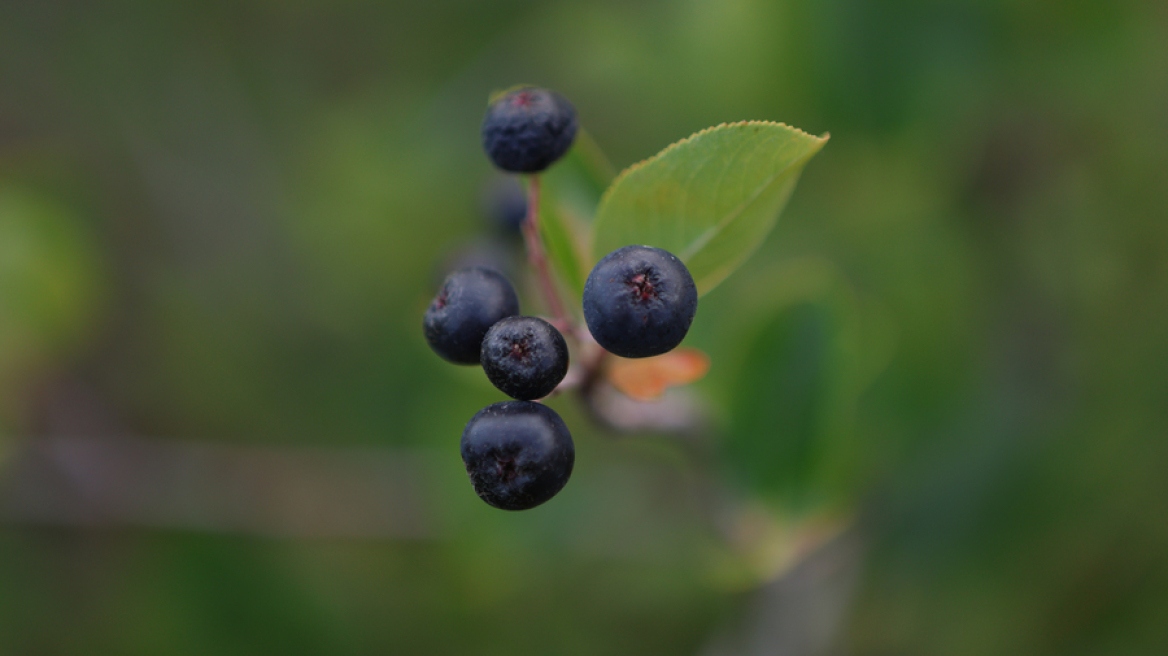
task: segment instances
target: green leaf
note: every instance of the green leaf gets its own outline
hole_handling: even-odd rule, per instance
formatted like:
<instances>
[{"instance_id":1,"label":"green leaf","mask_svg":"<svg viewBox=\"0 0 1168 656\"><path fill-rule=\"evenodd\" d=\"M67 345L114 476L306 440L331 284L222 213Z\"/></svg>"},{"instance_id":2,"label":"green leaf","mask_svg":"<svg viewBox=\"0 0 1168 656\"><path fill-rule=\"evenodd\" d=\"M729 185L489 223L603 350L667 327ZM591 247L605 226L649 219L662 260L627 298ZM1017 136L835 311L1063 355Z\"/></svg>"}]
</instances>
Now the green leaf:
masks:
<instances>
[{"instance_id":1,"label":"green leaf","mask_svg":"<svg viewBox=\"0 0 1168 656\"><path fill-rule=\"evenodd\" d=\"M593 228L591 263L617 248L636 243L666 249L686 262L701 294L708 292L742 264L762 242L788 200L804 164L827 143L827 135L819 138L782 124L770 122L743 122L712 127L666 148L661 153L624 171L603 196Z\"/></svg>"},{"instance_id":2,"label":"green leaf","mask_svg":"<svg viewBox=\"0 0 1168 656\"><path fill-rule=\"evenodd\" d=\"M762 287L735 286L712 301L724 316L734 316L733 325L724 329L717 341L725 347L711 355L722 360L720 384L725 387L729 429L722 443L723 463L731 477L752 494L796 515L850 509L878 457L879 446L859 439L861 432L855 421L859 401L891 358L895 330L884 307L858 294L832 262L809 256L761 267L751 265L751 278L774 282Z\"/></svg>"},{"instance_id":3,"label":"green leaf","mask_svg":"<svg viewBox=\"0 0 1168 656\"><path fill-rule=\"evenodd\" d=\"M576 296L581 296L585 279L592 265L588 262L590 224L604 191L612 181L614 174L611 167L593 140L581 129L572 149L558 162L541 175L540 226L545 249L555 271Z\"/></svg>"},{"instance_id":4,"label":"green leaf","mask_svg":"<svg viewBox=\"0 0 1168 656\"><path fill-rule=\"evenodd\" d=\"M740 386L734 410L734 426L726 445L727 455L748 487L764 496L782 498L788 506L798 509L814 506L811 479L814 472L822 466L825 424L839 408L834 393L839 381L835 354L839 328L837 317L823 304L803 302L786 310L767 323L752 344L754 355L742 372L742 379L751 382Z\"/></svg>"},{"instance_id":5,"label":"green leaf","mask_svg":"<svg viewBox=\"0 0 1168 656\"><path fill-rule=\"evenodd\" d=\"M540 230L547 256L557 274L576 295L581 295L586 274L584 267L586 248L584 242L586 231L582 226L583 220L582 216L563 203L557 189L549 189L541 193L540 206Z\"/></svg>"}]
</instances>

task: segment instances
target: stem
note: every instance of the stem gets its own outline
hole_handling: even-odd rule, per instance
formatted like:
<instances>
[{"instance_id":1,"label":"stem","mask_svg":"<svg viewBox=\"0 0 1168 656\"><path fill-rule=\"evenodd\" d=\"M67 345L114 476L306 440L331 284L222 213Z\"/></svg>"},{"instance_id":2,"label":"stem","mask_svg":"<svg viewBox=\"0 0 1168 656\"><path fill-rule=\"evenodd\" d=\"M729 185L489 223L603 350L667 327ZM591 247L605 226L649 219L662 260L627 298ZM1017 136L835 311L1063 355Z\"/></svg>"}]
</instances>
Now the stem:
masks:
<instances>
[{"instance_id":1,"label":"stem","mask_svg":"<svg viewBox=\"0 0 1168 656\"><path fill-rule=\"evenodd\" d=\"M540 177L532 173L529 177L527 215L522 227L529 260L535 270L546 302L555 322L572 330L572 323L564 308L551 275L539 231Z\"/></svg>"},{"instance_id":2,"label":"stem","mask_svg":"<svg viewBox=\"0 0 1168 656\"><path fill-rule=\"evenodd\" d=\"M589 402L596 385L599 381L600 376L604 369L609 352L604 349L594 342L591 343L594 348L590 358L586 362L582 379L580 382L580 389L583 396L589 399Z\"/></svg>"},{"instance_id":3,"label":"stem","mask_svg":"<svg viewBox=\"0 0 1168 656\"><path fill-rule=\"evenodd\" d=\"M551 323L564 334L574 336L583 353L582 367L571 380L565 379L553 394L562 393L570 389L578 388L586 405L591 403L591 394L600 377L608 353L594 341L584 328L578 327L566 311L551 274L539 230L540 177L532 173L529 177L527 212L522 228L529 260L537 275L540 287L552 317Z\"/></svg>"}]
</instances>

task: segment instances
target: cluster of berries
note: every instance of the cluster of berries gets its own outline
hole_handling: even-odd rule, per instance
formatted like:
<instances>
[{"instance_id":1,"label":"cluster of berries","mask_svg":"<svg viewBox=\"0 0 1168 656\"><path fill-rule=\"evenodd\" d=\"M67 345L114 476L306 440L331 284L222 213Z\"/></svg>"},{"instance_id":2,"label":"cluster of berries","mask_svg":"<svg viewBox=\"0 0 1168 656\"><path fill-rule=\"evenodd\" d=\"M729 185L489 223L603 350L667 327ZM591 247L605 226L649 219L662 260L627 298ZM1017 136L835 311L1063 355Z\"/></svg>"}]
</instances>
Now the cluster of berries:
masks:
<instances>
[{"instance_id":1,"label":"cluster of berries","mask_svg":"<svg viewBox=\"0 0 1168 656\"><path fill-rule=\"evenodd\" d=\"M455 364L480 365L496 388L516 400L493 404L476 413L467 424L461 439L461 454L475 492L488 504L506 510L524 510L540 505L557 494L570 479L576 453L569 430L556 412L536 401L552 393L564 379L569 367L569 350L562 333L543 318L519 315L519 299L512 284L498 271L484 267L473 267L451 272L426 311L423 324L426 340L437 354ZM684 339L696 312L697 292L692 277L680 259L661 249L637 245L622 247L601 259L588 276L583 293L583 317L594 340L609 353L628 358L648 357L670 351ZM573 106L553 91L522 87L491 102L482 127L484 149L501 170L533 174L552 164L569 149L578 128Z\"/></svg>"}]
</instances>

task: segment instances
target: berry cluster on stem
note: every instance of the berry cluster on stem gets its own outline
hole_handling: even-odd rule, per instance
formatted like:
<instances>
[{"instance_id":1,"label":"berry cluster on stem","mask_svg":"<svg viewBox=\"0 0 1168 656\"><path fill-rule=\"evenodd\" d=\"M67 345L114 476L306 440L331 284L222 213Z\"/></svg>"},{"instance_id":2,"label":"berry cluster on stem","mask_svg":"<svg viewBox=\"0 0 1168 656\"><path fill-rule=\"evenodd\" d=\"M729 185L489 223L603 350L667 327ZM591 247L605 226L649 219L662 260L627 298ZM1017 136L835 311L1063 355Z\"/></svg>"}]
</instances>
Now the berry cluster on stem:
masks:
<instances>
[{"instance_id":1,"label":"berry cluster on stem","mask_svg":"<svg viewBox=\"0 0 1168 656\"><path fill-rule=\"evenodd\" d=\"M582 311L588 330L578 327L559 294L540 235L540 172L566 154L578 130L575 108L558 93L527 87L508 92L490 103L482 126L483 144L489 158L504 171L527 174L527 212L521 227L528 258L552 320L520 315L518 298L510 282L495 270L478 267L451 272L424 316L424 333L429 344L441 357L457 364L479 364L496 388L516 400L493 404L473 416L463 431L461 453L475 493L490 505L507 510L526 510L548 501L567 483L574 464L574 442L560 415L537 400L576 387L587 401L610 354L633 359L662 354L676 347L684 337L696 312L697 291L689 271L677 257L659 248L631 244L600 259L584 286ZM585 356L578 360L575 376L568 377L570 355L563 334L571 336Z\"/></svg>"}]
</instances>

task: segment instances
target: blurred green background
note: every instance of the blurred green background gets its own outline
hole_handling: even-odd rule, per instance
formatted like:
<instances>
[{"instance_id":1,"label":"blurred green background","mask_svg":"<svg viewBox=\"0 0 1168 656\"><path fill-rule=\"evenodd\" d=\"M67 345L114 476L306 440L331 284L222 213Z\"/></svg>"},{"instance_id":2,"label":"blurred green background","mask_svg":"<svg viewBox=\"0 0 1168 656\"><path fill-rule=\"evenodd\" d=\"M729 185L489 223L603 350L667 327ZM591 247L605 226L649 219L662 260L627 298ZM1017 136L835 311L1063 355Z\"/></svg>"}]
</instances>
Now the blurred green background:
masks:
<instances>
[{"instance_id":1,"label":"blurred green background","mask_svg":"<svg viewBox=\"0 0 1168 656\"><path fill-rule=\"evenodd\" d=\"M1168 9L1156 2L891 1L555 2L86 2L0 1L0 654L1168 654L1168 25ZM469 252L504 258L512 246L489 220L483 199L499 178L479 149L478 128L488 92L520 82L548 85L574 101L586 130L620 169L703 127L743 119L779 120L832 139L808 167L780 223L751 261L704 299L687 344L712 354L712 373L677 402L702 414L677 434L613 434L596 428L571 397L552 400L577 439L577 471L559 498L526 514L495 512L472 494L456 446L467 418L501 397L478 372L443 364L422 341L419 319L444 270Z\"/></svg>"}]
</instances>

